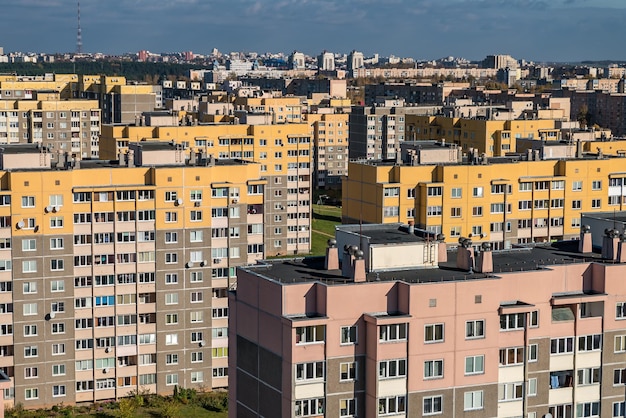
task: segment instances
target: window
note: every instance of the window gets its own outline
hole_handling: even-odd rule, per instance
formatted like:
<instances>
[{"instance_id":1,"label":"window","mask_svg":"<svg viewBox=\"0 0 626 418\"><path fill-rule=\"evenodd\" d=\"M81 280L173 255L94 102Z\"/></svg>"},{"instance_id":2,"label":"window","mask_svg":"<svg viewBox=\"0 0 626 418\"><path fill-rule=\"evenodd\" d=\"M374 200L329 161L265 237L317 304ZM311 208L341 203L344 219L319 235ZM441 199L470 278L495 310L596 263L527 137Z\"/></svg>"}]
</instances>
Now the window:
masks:
<instances>
[{"instance_id":1,"label":"window","mask_svg":"<svg viewBox=\"0 0 626 418\"><path fill-rule=\"evenodd\" d=\"M323 415L324 413L324 398L317 398L315 399L295 400L295 406L294 415L297 417L303 417Z\"/></svg>"},{"instance_id":2,"label":"window","mask_svg":"<svg viewBox=\"0 0 626 418\"><path fill-rule=\"evenodd\" d=\"M573 337L565 337L559 338L551 339L551 354L561 354L572 353L574 350L574 341Z\"/></svg>"},{"instance_id":3,"label":"window","mask_svg":"<svg viewBox=\"0 0 626 418\"><path fill-rule=\"evenodd\" d=\"M165 263L168 264L174 264L178 262L178 254L176 253L166 253L165 256Z\"/></svg>"},{"instance_id":4,"label":"window","mask_svg":"<svg viewBox=\"0 0 626 418\"><path fill-rule=\"evenodd\" d=\"M427 190L427 194L429 197L438 196L442 196L442 192L443 188L440 186L436 187L428 187Z\"/></svg>"},{"instance_id":5,"label":"window","mask_svg":"<svg viewBox=\"0 0 626 418\"><path fill-rule=\"evenodd\" d=\"M573 200L572 203L572 209L581 209L582 205L582 201L580 200Z\"/></svg>"},{"instance_id":6,"label":"window","mask_svg":"<svg viewBox=\"0 0 626 418\"><path fill-rule=\"evenodd\" d=\"M66 374L66 366L63 364L56 364L52 366L52 375L55 376L61 376Z\"/></svg>"},{"instance_id":7,"label":"window","mask_svg":"<svg viewBox=\"0 0 626 418\"><path fill-rule=\"evenodd\" d=\"M34 239L23 239L22 242L22 251L35 251L36 249L36 240Z\"/></svg>"},{"instance_id":8,"label":"window","mask_svg":"<svg viewBox=\"0 0 626 418\"><path fill-rule=\"evenodd\" d=\"M586 368L577 370L577 385L585 385L600 384L600 368Z\"/></svg>"},{"instance_id":9,"label":"window","mask_svg":"<svg viewBox=\"0 0 626 418\"><path fill-rule=\"evenodd\" d=\"M580 403L576 405L576 418L591 417L599 417L600 404L599 400L595 402L590 402Z\"/></svg>"},{"instance_id":10,"label":"window","mask_svg":"<svg viewBox=\"0 0 626 418\"><path fill-rule=\"evenodd\" d=\"M346 363L340 363L340 381L354 380L358 379L357 378L357 362L348 362Z\"/></svg>"},{"instance_id":11,"label":"window","mask_svg":"<svg viewBox=\"0 0 626 418\"><path fill-rule=\"evenodd\" d=\"M302 363L296 364L296 381L304 381L313 380L324 379L325 363L326 362L320 361L316 362Z\"/></svg>"},{"instance_id":12,"label":"window","mask_svg":"<svg viewBox=\"0 0 626 418\"><path fill-rule=\"evenodd\" d=\"M60 355L65 354L65 344L63 343L58 343L56 344L52 344L52 355Z\"/></svg>"},{"instance_id":13,"label":"window","mask_svg":"<svg viewBox=\"0 0 626 418\"><path fill-rule=\"evenodd\" d=\"M444 324L433 324L425 326L425 334L424 341L427 343L438 342L442 342L444 339Z\"/></svg>"},{"instance_id":14,"label":"window","mask_svg":"<svg viewBox=\"0 0 626 418\"><path fill-rule=\"evenodd\" d=\"M602 334L594 334L592 335L582 336L578 337L578 351L586 351L601 350Z\"/></svg>"},{"instance_id":15,"label":"window","mask_svg":"<svg viewBox=\"0 0 626 418\"><path fill-rule=\"evenodd\" d=\"M602 181L598 180L594 180L593 182L592 180L592 190L597 191L602 189Z\"/></svg>"},{"instance_id":16,"label":"window","mask_svg":"<svg viewBox=\"0 0 626 418\"><path fill-rule=\"evenodd\" d=\"M178 294L176 293L166 293L165 296L165 304L167 305L178 304Z\"/></svg>"},{"instance_id":17,"label":"window","mask_svg":"<svg viewBox=\"0 0 626 418\"><path fill-rule=\"evenodd\" d=\"M614 380L613 384L616 385L622 385L626 384L626 368L621 368L617 369L614 369Z\"/></svg>"},{"instance_id":18,"label":"window","mask_svg":"<svg viewBox=\"0 0 626 418\"><path fill-rule=\"evenodd\" d=\"M523 386L524 386L522 382L516 382L512 383L507 383L498 385L498 399L500 402L505 401L517 400L522 399L523 395Z\"/></svg>"},{"instance_id":19,"label":"window","mask_svg":"<svg viewBox=\"0 0 626 418\"><path fill-rule=\"evenodd\" d=\"M482 216L482 206L476 206L472 208L472 215L475 216Z\"/></svg>"},{"instance_id":20,"label":"window","mask_svg":"<svg viewBox=\"0 0 626 418\"><path fill-rule=\"evenodd\" d=\"M510 347L508 348L504 348L499 350L499 362L500 366L504 366L520 364L524 361L523 347Z\"/></svg>"},{"instance_id":21,"label":"window","mask_svg":"<svg viewBox=\"0 0 626 418\"><path fill-rule=\"evenodd\" d=\"M461 217L461 208L459 207L452 207L451 209L450 216L453 217Z\"/></svg>"},{"instance_id":22,"label":"window","mask_svg":"<svg viewBox=\"0 0 626 418\"><path fill-rule=\"evenodd\" d=\"M203 293L200 291L196 291L198 292L191 292L190 297L191 304L192 303L198 303L203 301Z\"/></svg>"},{"instance_id":23,"label":"window","mask_svg":"<svg viewBox=\"0 0 626 418\"><path fill-rule=\"evenodd\" d=\"M166 334L166 345L174 345L178 344L178 334Z\"/></svg>"},{"instance_id":24,"label":"window","mask_svg":"<svg viewBox=\"0 0 626 418\"><path fill-rule=\"evenodd\" d=\"M50 220L50 227L53 228L62 228L63 226L63 217L59 216L55 216L57 217L51 217Z\"/></svg>"},{"instance_id":25,"label":"window","mask_svg":"<svg viewBox=\"0 0 626 418\"><path fill-rule=\"evenodd\" d=\"M623 402L613 402L612 407L613 405L613 413L612 417L615 418L620 417L624 417L625 411L625 403Z\"/></svg>"},{"instance_id":26,"label":"window","mask_svg":"<svg viewBox=\"0 0 626 418\"><path fill-rule=\"evenodd\" d=\"M391 378L406 377L406 359L395 359L393 360L385 360L379 362L379 378L382 379Z\"/></svg>"},{"instance_id":27,"label":"window","mask_svg":"<svg viewBox=\"0 0 626 418\"><path fill-rule=\"evenodd\" d=\"M625 319L626 317L626 302L618 302L616 305L616 319Z\"/></svg>"},{"instance_id":28,"label":"window","mask_svg":"<svg viewBox=\"0 0 626 418\"><path fill-rule=\"evenodd\" d=\"M390 188L384 188L384 197L392 197L399 196L400 190L400 188L398 187L394 187Z\"/></svg>"},{"instance_id":29,"label":"window","mask_svg":"<svg viewBox=\"0 0 626 418\"><path fill-rule=\"evenodd\" d=\"M383 325L379 326L379 341L383 342L387 341L391 341L406 340L406 323L401 324L395 324Z\"/></svg>"},{"instance_id":30,"label":"window","mask_svg":"<svg viewBox=\"0 0 626 418\"><path fill-rule=\"evenodd\" d=\"M24 396L26 400L38 399L38 388L28 388L26 389L25 390L25 396Z\"/></svg>"},{"instance_id":31,"label":"window","mask_svg":"<svg viewBox=\"0 0 626 418\"><path fill-rule=\"evenodd\" d=\"M484 355L477 355L475 356L471 356L465 357L465 375L480 374L484 373Z\"/></svg>"},{"instance_id":32,"label":"window","mask_svg":"<svg viewBox=\"0 0 626 418\"><path fill-rule=\"evenodd\" d=\"M451 197L454 198L461 198L462 196L462 188L452 188L451 191Z\"/></svg>"},{"instance_id":33,"label":"window","mask_svg":"<svg viewBox=\"0 0 626 418\"><path fill-rule=\"evenodd\" d=\"M616 335L615 338L614 347L614 351L615 353L624 352L626 351L626 335Z\"/></svg>"},{"instance_id":34,"label":"window","mask_svg":"<svg viewBox=\"0 0 626 418\"><path fill-rule=\"evenodd\" d=\"M324 342L325 340L325 325L318 325L314 326L296 327L296 344L302 344Z\"/></svg>"},{"instance_id":35,"label":"window","mask_svg":"<svg viewBox=\"0 0 626 418\"><path fill-rule=\"evenodd\" d=\"M443 377L443 360L430 360L424 362L424 379L440 378Z\"/></svg>"},{"instance_id":36,"label":"window","mask_svg":"<svg viewBox=\"0 0 626 418\"><path fill-rule=\"evenodd\" d=\"M356 407L356 399L352 398L353 399L341 399L340 402L340 416L341 418L350 417L355 417L357 412Z\"/></svg>"},{"instance_id":37,"label":"window","mask_svg":"<svg viewBox=\"0 0 626 418\"><path fill-rule=\"evenodd\" d=\"M37 283L35 282L24 282L23 285L23 293L26 294L32 294L37 293Z\"/></svg>"},{"instance_id":38,"label":"window","mask_svg":"<svg viewBox=\"0 0 626 418\"><path fill-rule=\"evenodd\" d=\"M24 370L24 376L26 379L39 377L38 376L38 368L36 367L25 367Z\"/></svg>"},{"instance_id":39,"label":"window","mask_svg":"<svg viewBox=\"0 0 626 418\"><path fill-rule=\"evenodd\" d=\"M64 270L64 260L62 259L54 259L50 260L50 269L53 271L60 271Z\"/></svg>"},{"instance_id":40,"label":"window","mask_svg":"<svg viewBox=\"0 0 626 418\"><path fill-rule=\"evenodd\" d=\"M473 190L473 197L483 197L483 192L484 194L483 187L474 187Z\"/></svg>"},{"instance_id":41,"label":"window","mask_svg":"<svg viewBox=\"0 0 626 418\"><path fill-rule=\"evenodd\" d=\"M194 383L199 383L203 382L203 372L201 371L194 371L196 372L191 372L191 382Z\"/></svg>"},{"instance_id":42,"label":"window","mask_svg":"<svg viewBox=\"0 0 626 418\"><path fill-rule=\"evenodd\" d=\"M36 315L38 311L37 307L37 303L25 303L23 306L23 315L25 316L32 315Z\"/></svg>"},{"instance_id":43,"label":"window","mask_svg":"<svg viewBox=\"0 0 626 418\"><path fill-rule=\"evenodd\" d=\"M341 344L356 344L357 340L357 327L355 326L344 326L342 327L341 328Z\"/></svg>"},{"instance_id":44,"label":"window","mask_svg":"<svg viewBox=\"0 0 626 418\"><path fill-rule=\"evenodd\" d=\"M178 364L178 354L167 354L166 357L166 364L169 365Z\"/></svg>"},{"instance_id":45,"label":"window","mask_svg":"<svg viewBox=\"0 0 626 418\"><path fill-rule=\"evenodd\" d=\"M192 352L191 355L191 362L194 363L202 363L203 361L203 352ZM219 356L215 355L214 358ZM217 354L215 351L213 354Z\"/></svg>"},{"instance_id":46,"label":"window","mask_svg":"<svg viewBox=\"0 0 626 418\"><path fill-rule=\"evenodd\" d=\"M23 273L29 273L36 272L37 270L37 265L35 260L24 260L26 261L22 261L22 269Z\"/></svg>"},{"instance_id":47,"label":"window","mask_svg":"<svg viewBox=\"0 0 626 418\"><path fill-rule=\"evenodd\" d=\"M406 412L406 403L405 396L391 396L393 397L379 398L379 416L391 415L398 414Z\"/></svg>"},{"instance_id":48,"label":"window","mask_svg":"<svg viewBox=\"0 0 626 418\"><path fill-rule=\"evenodd\" d=\"M21 203L22 208L28 208L35 207L35 197L33 196L22 196L21 200L22 204Z\"/></svg>"},{"instance_id":49,"label":"window","mask_svg":"<svg viewBox=\"0 0 626 418\"><path fill-rule=\"evenodd\" d=\"M64 243L63 238L51 238L50 241L50 249L63 249L64 247Z\"/></svg>"},{"instance_id":50,"label":"window","mask_svg":"<svg viewBox=\"0 0 626 418\"><path fill-rule=\"evenodd\" d=\"M472 391L464 393L464 411L483 409L483 390L479 391Z\"/></svg>"},{"instance_id":51,"label":"window","mask_svg":"<svg viewBox=\"0 0 626 418\"><path fill-rule=\"evenodd\" d=\"M516 314L504 314L500 316L500 330L518 330L524 328L525 319L526 313L518 313ZM529 313L530 317L529 327L537 327L539 323L538 322L538 311L533 311Z\"/></svg>"},{"instance_id":52,"label":"window","mask_svg":"<svg viewBox=\"0 0 626 418\"><path fill-rule=\"evenodd\" d=\"M166 385L177 385L178 383L178 374L167 374L166 377Z\"/></svg>"},{"instance_id":53,"label":"window","mask_svg":"<svg viewBox=\"0 0 626 418\"><path fill-rule=\"evenodd\" d=\"M484 326L486 322L483 320L474 320L470 321L466 321L466 336L465 334L466 339L484 338L485 334Z\"/></svg>"},{"instance_id":54,"label":"window","mask_svg":"<svg viewBox=\"0 0 626 418\"><path fill-rule=\"evenodd\" d=\"M24 357L27 358L34 357L38 357L38 346L25 346L24 349Z\"/></svg>"}]
</instances>

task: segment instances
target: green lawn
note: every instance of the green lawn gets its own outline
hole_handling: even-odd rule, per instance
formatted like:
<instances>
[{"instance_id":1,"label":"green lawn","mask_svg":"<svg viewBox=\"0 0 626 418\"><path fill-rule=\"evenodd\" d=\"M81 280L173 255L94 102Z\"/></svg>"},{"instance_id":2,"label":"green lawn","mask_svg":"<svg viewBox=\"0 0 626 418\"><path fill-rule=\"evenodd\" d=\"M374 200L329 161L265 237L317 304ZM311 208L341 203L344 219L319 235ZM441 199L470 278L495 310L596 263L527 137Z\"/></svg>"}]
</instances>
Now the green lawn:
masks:
<instances>
[{"instance_id":1,"label":"green lawn","mask_svg":"<svg viewBox=\"0 0 626 418\"><path fill-rule=\"evenodd\" d=\"M180 405L176 411L172 411L174 416L183 418L228 418L228 412L219 412L209 411L197 405ZM158 418L163 416L159 408L153 408L143 407L133 411L132 416L139 418ZM117 418L119 415L117 410L106 410L104 411L95 411L85 414L76 414L75 417L80 418Z\"/></svg>"},{"instance_id":2,"label":"green lawn","mask_svg":"<svg viewBox=\"0 0 626 418\"><path fill-rule=\"evenodd\" d=\"M337 224L341 224L341 208L333 206L313 205L313 218L311 223L312 231L311 255L324 255L328 239L335 236L335 227Z\"/></svg>"}]
</instances>

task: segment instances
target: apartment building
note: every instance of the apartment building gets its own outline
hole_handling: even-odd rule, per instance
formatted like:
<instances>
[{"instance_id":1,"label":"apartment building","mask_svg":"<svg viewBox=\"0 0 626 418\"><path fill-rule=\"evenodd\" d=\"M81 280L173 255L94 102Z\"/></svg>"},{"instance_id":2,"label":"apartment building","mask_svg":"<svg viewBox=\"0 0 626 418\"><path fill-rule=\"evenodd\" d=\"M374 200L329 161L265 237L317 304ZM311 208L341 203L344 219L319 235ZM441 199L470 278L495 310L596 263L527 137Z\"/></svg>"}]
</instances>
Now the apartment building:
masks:
<instances>
[{"instance_id":1,"label":"apartment building","mask_svg":"<svg viewBox=\"0 0 626 418\"><path fill-rule=\"evenodd\" d=\"M464 90L470 88L470 83L458 82L444 82L438 83L422 82L386 83L370 84L365 86L364 91L365 104L369 106L374 105L379 97L393 97L402 98L407 105L443 105L448 96L455 90Z\"/></svg>"},{"instance_id":2,"label":"apartment building","mask_svg":"<svg viewBox=\"0 0 626 418\"><path fill-rule=\"evenodd\" d=\"M260 175L269 180L265 192L267 204L264 210L264 220L266 244L265 251L266 256L308 253L310 249L310 225L312 174L312 148L309 125L304 123L285 124L238 125L226 124L181 126L165 126L103 125L101 141L101 159L118 160L125 153L131 143L141 143L145 141L159 141L166 144L179 144L205 157L212 156L218 160L227 159L241 159L259 164Z\"/></svg>"},{"instance_id":3,"label":"apartment building","mask_svg":"<svg viewBox=\"0 0 626 418\"><path fill-rule=\"evenodd\" d=\"M338 109L330 107L317 109L317 113L308 113L304 115L306 121L311 127L311 137L313 141L313 175L315 187L319 189L330 188L340 188L343 176L347 175L348 157L348 146L349 130L348 125L349 113L335 113Z\"/></svg>"},{"instance_id":4,"label":"apartment building","mask_svg":"<svg viewBox=\"0 0 626 418\"><path fill-rule=\"evenodd\" d=\"M477 254L467 240L456 252L440 253L437 242L420 238L408 228L397 225L343 225L337 229L337 240L330 240L326 258L283 260L238 269L237 289L229 294L230 358L229 417L277 416L290 417L500 417L618 417L624 415L624 369L626 350L624 259L614 259L612 250L624 247L616 237L606 237L611 256L578 252L578 242L564 242L554 246L521 247L499 252L484 246ZM590 233L580 236L588 246Z\"/></svg>"},{"instance_id":5,"label":"apartment building","mask_svg":"<svg viewBox=\"0 0 626 418\"><path fill-rule=\"evenodd\" d=\"M40 92L34 91L29 98L16 99L0 99L0 144L13 144L38 143L47 147L56 154L69 152L83 158L97 158L99 154L99 143L101 114L97 101L73 99L61 99L59 92Z\"/></svg>"},{"instance_id":6,"label":"apartment building","mask_svg":"<svg viewBox=\"0 0 626 418\"><path fill-rule=\"evenodd\" d=\"M4 394L4 403L32 408L119 398L139 389L171 395L174 385L199 389L227 387L227 320L228 314L227 291L235 282L235 266L250 264L264 257L265 236L264 227L265 189L268 183L257 164L238 159L218 160L191 155L189 150L163 143L135 144L119 162L71 159L55 164L47 150L29 145L7 146L0 149L0 369L12 379Z\"/></svg>"},{"instance_id":7,"label":"apartment building","mask_svg":"<svg viewBox=\"0 0 626 418\"><path fill-rule=\"evenodd\" d=\"M562 113L562 117L557 119L553 118L539 119L531 117L527 119L522 118L498 120L479 118L465 118L437 116L407 115L405 119L407 140L443 140L457 144L465 151L472 148L489 157L502 156L516 151L516 139L523 138L548 140L561 140L559 121L569 118L569 114Z\"/></svg>"},{"instance_id":8,"label":"apartment building","mask_svg":"<svg viewBox=\"0 0 626 418\"><path fill-rule=\"evenodd\" d=\"M406 139L405 132L405 119L407 114L432 115L440 110L441 106L405 107L404 99L380 98L375 106L368 107L362 106L353 106L349 119L349 138L350 144L349 155L350 159L393 159L399 154L400 144Z\"/></svg>"},{"instance_id":9,"label":"apartment building","mask_svg":"<svg viewBox=\"0 0 626 418\"><path fill-rule=\"evenodd\" d=\"M554 150L552 160L547 151L531 150L526 154L512 157L488 158L470 150L466 156L456 144L419 142L411 149L406 151L401 161L365 161L349 162L348 175L343 184L342 215L344 223L375 223L414 222L415 226L430 231L433 235L444 234L447 243L454 245L460 236L470 236L476 242L489 242L496 248L508 248L511 244L569 239L578 236L582 212L624 210L625 198L624 158L574 152L569 153Z\"/></svg>"}]
</instances>

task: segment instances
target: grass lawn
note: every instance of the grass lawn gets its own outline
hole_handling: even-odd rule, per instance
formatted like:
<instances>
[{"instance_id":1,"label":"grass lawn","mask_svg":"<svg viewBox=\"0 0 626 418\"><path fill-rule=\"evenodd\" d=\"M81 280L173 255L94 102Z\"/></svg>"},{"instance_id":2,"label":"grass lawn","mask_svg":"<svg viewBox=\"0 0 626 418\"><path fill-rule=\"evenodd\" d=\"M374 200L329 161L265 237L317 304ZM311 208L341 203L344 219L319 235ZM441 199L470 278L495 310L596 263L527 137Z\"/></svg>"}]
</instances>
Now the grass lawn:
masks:
<instances>
[{"instance_id":1,"label":"grass lawn","mask_svg":"<svg viewBox=\"0 0 626 418\"><path fill-rule=\"evenodd\" d=\"M311 255L324 255L327 244L327 240L335 235L335 227L337 224L341 224L341 208L333 206L313 205L313 217L311 225L312 229Z\"/></svg>"},{"instance_id":2,"label":"grass lawn","mask_svg":"<svg viewBox=\"0 0 626 418\"><path fill-rule=\"evenodd\" d=\"M209 411L197 405L179 405L178 409L175 413L176 416L187 418L228 418L228 411L220 412ZM162 416L161 412L158 408L142 407L133 412L133 416L139 418L158 418ZM76 413L75 417L80 418L98 418L119 417L117 410L105 410L101 411L95 411L85 414Z\"/></svg>"}]
</instances>

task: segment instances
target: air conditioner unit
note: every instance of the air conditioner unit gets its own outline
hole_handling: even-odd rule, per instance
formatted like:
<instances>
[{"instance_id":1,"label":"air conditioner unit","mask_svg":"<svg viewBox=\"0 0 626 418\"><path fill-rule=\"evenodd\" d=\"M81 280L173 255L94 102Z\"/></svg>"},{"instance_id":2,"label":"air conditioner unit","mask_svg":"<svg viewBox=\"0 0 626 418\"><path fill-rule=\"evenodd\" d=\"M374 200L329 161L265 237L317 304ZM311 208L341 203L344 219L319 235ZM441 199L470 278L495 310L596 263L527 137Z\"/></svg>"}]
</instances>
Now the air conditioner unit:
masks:
<instances>
[{"instance_id":1,"label":"air conditioner unit","mask_svg":"<svg viewBox=\"0 0 626 418\"><path fill-rule=\"evenodd\" d=\"M222 258L214 258L213 261L214 264L220 263L221 259Z\"/></svg>"},{"instance_id":2,"label":"air conditioner unit","mask_svg":"<svg viewBox=\"0 0 626 418\"><path fill-rule=\"evenodd\" d=\"M199 201L195 201L194 203L194 207L199 207L201 206L201 202Z\"/></svg>"}]
</instances>

